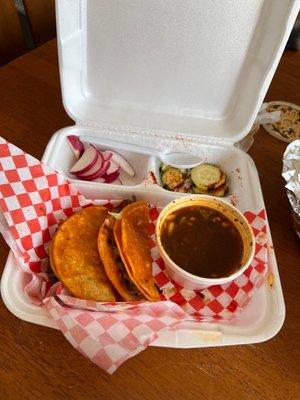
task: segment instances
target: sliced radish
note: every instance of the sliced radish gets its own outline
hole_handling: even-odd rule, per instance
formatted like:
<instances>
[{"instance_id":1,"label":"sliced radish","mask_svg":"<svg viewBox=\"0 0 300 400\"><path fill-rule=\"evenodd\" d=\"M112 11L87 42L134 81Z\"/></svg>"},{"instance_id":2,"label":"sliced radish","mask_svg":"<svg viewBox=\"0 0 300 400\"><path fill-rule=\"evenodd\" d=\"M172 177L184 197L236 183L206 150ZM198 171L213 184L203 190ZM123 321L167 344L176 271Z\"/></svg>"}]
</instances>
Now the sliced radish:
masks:
<instances>
[{"instance_id":1,"label":"sliced radish","mask_svg":"<svg viewBox=\"0 0 300 400\"><path fill-rule=\"evenodd\" d=\"M107 173L103 175L102 174L102 178L106 179L105 180L105 183L111 183L115 181L115 180L119 178L119 171L115 171L114 173L108 174Z\"/></svg>"},{"instance_id":2,"label":"sliced radish","mask_svg":"<svg viewBox=\"0 0 300 400\"><path fill-rule=\"evenodd\" d=\"M99 177L93 180L93 181L101 183L105 183L105 179L103 177Z\"/></svg>"},{"instance_id":3,"label":"sliced radish","mask_svg":"<svg viewBox=\"0 0 300 400\"><path fill-rule=\"evenodd\" d=\"M91 145L89 145L84 151L84 152L80 158L71 169L70 172L73 174L82 174L89 170L96 162L99 156L97 151L95 147Z\"/></svg>"},{"instance_id":4,"label":"sliced radish","mask_svg":"<svg viewBox=\"0 0 300 400\"><path fill-rule=\"evenodd\" d=\"M120 170L120 166L112 160L110 162L110 166L108 170L106 171L107 175L117 172L121 171Z\"/></svg>"},{"instance_id":5,"label":"sliced radish","mask_svg":"<svg viewBox=\"0 0 300 400\"><path fill-rule=\"evenodd\" d=\"M110 166L110 161L104 161L102 167L100 172L99 170L99 177L101 177L106 173Z\"/></svg>"},{"instance_id":6,"label":"sliced radish","mask_svg":"<svg viewBox=\"0 0 300 400\"><path fill-rule=\"evenodd\" d=\"M73 135L68 135L67 138L69 144L77 160L81 157L84 152L84 146L83 144L77 136Z\"/></svg>"},{"instance_id":7,"label":"sliced radish","mask_svg":"<svg viewBox=\"0 0 300 400\"><path fill-rule=\"evenodd\" d=\"M99 154L99 159L97 160L95 164L91 170L89 170L83 174L77 174L77 176L79 179L86 180L91 181L89 180L94 180L99 177L101 177L105 174L108 169L110 165L110 162L108 161L103 161L102 157ZM96 163L97 165L97 170L96 167Z\"/></svg>"},{"instance_id":8,"label":"sliced radish","mask_svg":"<svg viewBox=\"0 0 300 400\"><path fill-rule=\"evenodd\" d=\"M104 162L101 156L99 154L95 163L90 169L83 173L76 173L76 176L80 179L84 179L86 180L93 179L95 175L97 177L99 173L99 172L102 168L102 166Z\"/></svg>"},{"instance_id":9,"label":"sliced radish","mask_svg":"<svg viewBox=\"0 0 300 400\"><path fill-rule=\"evenodd\" d=\"M98 150L99 152L102 156L105 161L107 161L111 160L111 159L113 155L113 153L109 150L102 150L104 151Z\"/></svg>"},{"instance_id":10,"label":"sliced radish","mask_svg":"<svg viewBox=\"0 0 300 400\"><path fill-rule=\"evenodd\" d=\"M133 177L134 175L135 177L135 171L134 169L128 161L122 156L118 153L114 151L112 151L112 161L113 161L119 165L127 174Z\"/></svg>"}]
</instances>

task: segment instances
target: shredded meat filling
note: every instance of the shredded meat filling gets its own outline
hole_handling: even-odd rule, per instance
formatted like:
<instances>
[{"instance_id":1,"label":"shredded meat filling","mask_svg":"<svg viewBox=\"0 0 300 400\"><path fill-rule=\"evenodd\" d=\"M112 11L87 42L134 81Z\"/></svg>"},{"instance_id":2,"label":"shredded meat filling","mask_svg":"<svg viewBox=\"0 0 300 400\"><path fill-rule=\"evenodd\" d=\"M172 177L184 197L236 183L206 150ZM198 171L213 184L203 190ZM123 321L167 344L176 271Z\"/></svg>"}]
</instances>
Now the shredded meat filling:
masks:
<instances>
[{"instance_id":1,"label":"shredded meat filling","mask_svg":"<svg viewBox=\"0 0 300 400\"><path fill-rule=\"evenodd\" d=\"M130 295L134 296L137 300L142 299L142 296L139 291L135 284L131 281L130 277L129 277L119 253L117 246L114 243L113 246L112 246L117 265L122 279L123 284L125 285Z\"/></svg>"}]
</instances>

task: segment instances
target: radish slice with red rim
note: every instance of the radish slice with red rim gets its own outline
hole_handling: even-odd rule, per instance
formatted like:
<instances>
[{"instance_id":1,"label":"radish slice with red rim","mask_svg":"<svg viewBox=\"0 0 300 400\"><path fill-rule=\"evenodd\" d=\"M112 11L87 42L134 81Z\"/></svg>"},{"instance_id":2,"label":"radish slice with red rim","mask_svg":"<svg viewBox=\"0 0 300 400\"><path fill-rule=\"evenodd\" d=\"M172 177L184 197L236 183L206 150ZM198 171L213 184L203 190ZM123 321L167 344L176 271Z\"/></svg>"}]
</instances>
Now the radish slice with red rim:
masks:
<instances>
[{"instance_id":1,"label":"radish slice with red rim","mask_svg":"<svg viewBox=\"0 0 300 400\"><path fill-rule=\"evenodd\" d=\"M119 165L126 173L132 177L135 176L135 171L131 164L122 156L118 153L114 151L112 151L112 161L113 161Z\"/></svg>"},{"instance_id":2,"label":"radish slice with red rim","mask_svg":"<svg viewBox=\"0 0 300 400\"><path fill-rule=\"evenodd\" d=\"M118 171L113 172L115 173L108 174L106 173L101 177L105 179L105 183L112 183L117 179L118 179L120 174L119 173Z\"/></svg>"},{"instance_id":3,"label":"radish slice with red rim","mask_svg":"<svg viewBox=\"0 0 300 400\"><path fill-rule=\"evenodd\" d=\"M99 154L95 163L90 169L89 168L86 172L82 173L76 173L76 176L79 177L84 176L82 177L93 175L99 172L99 171L102 167L102 165L104 162Z\"/></svg>"},{"instance_id":4,"label":"radish slice with red rim","mask_svg":"<svg viewBox=\"0 0 300 400\"><path fill-rule=\"evenodd\" d=\"M103 177L99 177L93 180L96 182L101 183L105 183L105 179Z\"/></svg>"},{"instance_id":5,"label":"radish slice with red rim","mask_svg":"<svg viewBox=\"0 0 300 400\"><path fill-rule=\"evenodd\" d=\"M110 166L110 162L108 161L103 161L102 157L99 154L98 159L93 167L85 173L83 174L77 174L77 177L82 180L93 180L99 177L102 177Z\"/></svg>"},{"instance_id":6,"label":"radish slice with red rim","mask_svg":"<svg viewBox=\"0 0 300 400\"><path fill-rule=\"evenodd\" d=\"M89 145L85 150L82 155L72 168L71 167L70 173L75 174L82 174L91 169L96 162L99 156L97 151L95 147L91 145Z\"/></svg>"},{"instance_id":7,"label":"radish slice with red rim","mask_svg":"<svg viewBox=\"0 0 300 400\"><path fill-rule=\"evenodd\" d=\"M109 150L98 150L98 151L101 155L103 157L104 161L110 161L113 155L113 153Z\"/></svg>"},{"instance_id":8,"label":"radish slice with red rim","mask_svg":"<svg viewBox=\"0 0 300 400\"><path fill-rule=\"evenodd\" d=\"M116 163L112 160L110 160L110 166L106 173L107 173L107 175L117 172L119 172L121 167Z\"/></svg>"},{"instance_id":9,"label":"radish slice with red rim","mask_svg":"<svg viewBox=\"0 0 300 400\"><path fill-rule=\"evenodd\" d=\"M67 140L70 146L70 147L74 154L77 160L81 157L84 152L84 146L83 144L78 137L78 136L73 135L69 135L68 137L67 135Z\"/></svg>"},{"instance_id":10,"label":"radish slice with red rim","mask_svg":"<svg viewBox=\"0 0 300 400\"><path fill-rule=\"evenodd\" d=\"M99 173L102 169L104 162L100 155L98 155L96 162L89 170L83 173L76 173L77 178L85 180L91 180L99 176Z\"/></svg>"},{"instance_id":11,"label":"radish slice with red rim","mask_svg":"<svg viewBox=\"0 0 300 400\"><path fill-rule=\"evenodd\" d=\"M103 165L102 166L101 171L99 171L99 175L97 176L101 177L106 173L110 166L110 161L104 161Z\"/></svg>"}]
</instances>

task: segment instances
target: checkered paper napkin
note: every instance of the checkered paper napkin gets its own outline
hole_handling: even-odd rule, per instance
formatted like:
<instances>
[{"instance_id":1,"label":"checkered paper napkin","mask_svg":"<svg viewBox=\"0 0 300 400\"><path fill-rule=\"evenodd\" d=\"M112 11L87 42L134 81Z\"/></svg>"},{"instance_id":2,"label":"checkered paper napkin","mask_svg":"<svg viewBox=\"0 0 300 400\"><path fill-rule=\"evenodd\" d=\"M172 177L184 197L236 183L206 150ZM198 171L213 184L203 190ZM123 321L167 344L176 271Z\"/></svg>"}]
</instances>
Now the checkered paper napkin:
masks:
<instances>
[{"instance_id":1,"label":"checkered paper napkin","mask_svg":"<svg viewBox=\"0 0 300 400\"><path fill-rule=\"evenodd\" d=\"M162 292L162 301L154 303L148 302L132 302L102 303L77 299L68 294L60 282L53 283L48 257L48 251L51 239L57 229L58 223L78 210L93 203L82 196L73 185L52 169L0 137L0 230L18 261L21 268L31 275L31 282L23 289L31 301L46 309L66 338L75 348L109 373L114 372L119 365L145 348L167 329L176 330L183 321L207 321L230 320L245 307L256 289L264 280L267 270L267 248L265 210L245 212L245 216L251 224L256 238L256 247L255 256L251 265L242 275L231 283L210 287L197 292L184 289L170 280L165 271L165 267L155 242L155 224L160 210L151 205L149 227L154 276ZM96 204L102 204L112 209L117 202L101 198Z\"/></svg>"}]
</instances>

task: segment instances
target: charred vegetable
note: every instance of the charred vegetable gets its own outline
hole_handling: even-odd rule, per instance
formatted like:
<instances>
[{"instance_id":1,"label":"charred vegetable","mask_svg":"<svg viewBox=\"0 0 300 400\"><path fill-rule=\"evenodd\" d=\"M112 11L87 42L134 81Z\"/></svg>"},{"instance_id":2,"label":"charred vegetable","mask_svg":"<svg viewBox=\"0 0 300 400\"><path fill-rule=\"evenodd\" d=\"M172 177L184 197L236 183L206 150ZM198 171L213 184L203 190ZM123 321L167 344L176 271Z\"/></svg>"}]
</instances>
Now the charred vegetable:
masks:
<instances>
[{"instance_id":1,"label":"charred vegetable","mask_svg":"<svg viewBox=\"0 0 300 400\"><path fill-rule=\"evenodd\" d=\"M222 177L222 172L220 168L214 165L210 164L203 163L196 167L192 168L191 173L191 178L193 182L196 187L202 187L207 189L211 187L212 187L220 182Z\"/></svg>"},{"instance_id":2,"label":"charred vegetable","mask_svg":"<svg viewBox=\"0 0 300 400\"><path fill-rule=\"evenodd\" d=\"M201 164L191 169L183 170L178 169L162 163L160 167L160 171L161 181L164 188L171 191L186 193L207 194L219 197L223 197L227 194L228 188L226 174L217 166L212 164L206 163Z\"/></svg>"},{"instance_id":3,"label":"charred vegetable","mask_svg":"<svg viewBox=\"0 0 300 400\"><path fill-rule=\"evenodd\" d=\"M182 172L178 169L176 168L170 167L166 169L165 170L161 176L163 186L167 189L172 191L173 190L178 186L184 183L184 176Z\"/></svg>"},{"instance_id":4,"label":"charred vegetable","mask_svg":"<svg viewBox=\"0 0 300 400\"><path fill-rule=\"evenodd\" d=\"M196 167L191 170L191 178L194 185L193 190L194 193L205 194L210 194L214 196L220 197L224 197L228 190L228 185L226 184L227 178L226 174L217 166L210 164L204 163Z\"/></svg>"}]
</instances>

